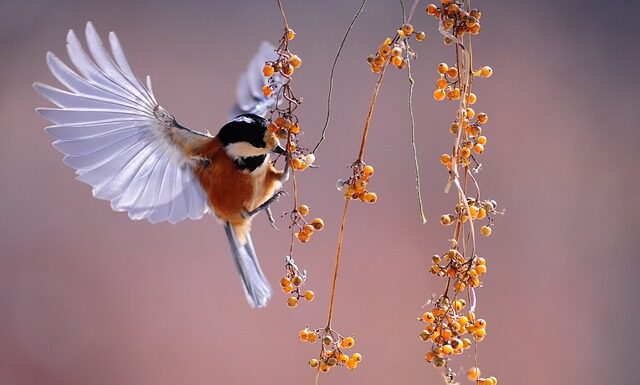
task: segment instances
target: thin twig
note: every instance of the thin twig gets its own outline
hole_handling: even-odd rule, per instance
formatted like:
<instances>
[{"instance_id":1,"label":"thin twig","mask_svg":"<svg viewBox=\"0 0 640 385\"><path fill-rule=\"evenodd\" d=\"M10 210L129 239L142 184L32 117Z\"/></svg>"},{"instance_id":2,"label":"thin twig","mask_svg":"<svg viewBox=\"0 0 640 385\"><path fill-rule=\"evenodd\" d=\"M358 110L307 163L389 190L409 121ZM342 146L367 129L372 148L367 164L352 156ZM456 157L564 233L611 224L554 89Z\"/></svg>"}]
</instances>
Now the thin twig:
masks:
<instances>
[{"instance_id":1,"label":"thin twig","mask_svg":"<svg viewBox=\"0 0 640 385\"><path fill-rule=\"evenodd\" d=\"M413 95L413 90L415 82L412 76L410 58L408 58L407 63L408 80L409 84L408 105L411 124L411 142L413 154L416 182L416 190L419 209L419 213L422 224L426 224L427 220L424 211L421 193L420 175L415 136L415 124L412 99Z\"/></svg>"},{"instance_id":2,"label":"thin twig","mask_svg":"<svg viewBox=\"0 0 640 385\"><path fill-rule=\"evenodd\" d=\"M331 292L328 315L328 319L326 328L331 330L331 324L333 315L334 303L337 282L339 267L340 258L341 254L346 220L349 200L345 200L345 204L343 210L339 232L337 250L335 262L334 267L334 272L332 282Z\"/></svg>"},{"instance_id":3,"label":"thin twig","mask_svg":"<svg viewBox=\"0 0 640 385\"><path fill-rule=\"evenodd\" d=\"M321 137L317 144L314 147L312 151L314 154L320 145L326 138L326 131L329 124L331 107L331 99L333 87L334 73L337 62L347 38L356 21L363 10L367 0L363 0L360 7L354 16L350 24L345 33L341 42L330 71L329 88L327 100L327 112L325 122L322 130Z\"/></svg>"}]
</instances>

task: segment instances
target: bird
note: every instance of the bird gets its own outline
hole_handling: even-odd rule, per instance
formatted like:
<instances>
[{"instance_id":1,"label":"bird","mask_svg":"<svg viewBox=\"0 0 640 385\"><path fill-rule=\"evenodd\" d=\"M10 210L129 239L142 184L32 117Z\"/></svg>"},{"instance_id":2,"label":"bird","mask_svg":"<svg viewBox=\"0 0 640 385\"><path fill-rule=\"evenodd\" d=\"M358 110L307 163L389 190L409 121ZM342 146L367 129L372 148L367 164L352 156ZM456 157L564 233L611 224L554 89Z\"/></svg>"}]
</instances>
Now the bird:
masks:
<instances>
[{"instance_id":1,"label":"bird","mask_svg":"<svg viewBox=\"0 0 640 385\"><path fill-rule=\"evenodd\" d=\"M255 308L265 307L272 295L272 289L260 266L250 235L252 218L262 211L266 212L271 223L275 227L269 207L285 193L281 188L288 178L289 171L287 154L275 134L268 130L268 120L263 117L277 104L275 97L265 97L260 88L267 83L261 72L264 63L277 57L273 46L264 41L237 83L236 92L237 100L231 111L233 116L215 135L190 129L179 124L173 115L158 103L153 91L150 77L146 76L146 85L141 82L129 64L117 35L110 31L108 38L110 54L92 22L87 22L85 30L87 52L72 29L68 32L66 42L68 56L75 69L69 67L53 53L47 52L46 61L51 73L66 89L57 88L37 81L33 89L57 106L37 108L37 112L53 124L44 128L55 139L53 146L64 154L63 163L76 170L77 179L91 186L93 197L110 201L112 209L119 212L125 211L132 220L146 219L152 223L167 221L173 224L188 219L196 220L211 213L223 224L232 255L249 305ZM276 168L270 158L272 153L285 156L285 165L281 171Z\"/></svg>"}]
</instances>

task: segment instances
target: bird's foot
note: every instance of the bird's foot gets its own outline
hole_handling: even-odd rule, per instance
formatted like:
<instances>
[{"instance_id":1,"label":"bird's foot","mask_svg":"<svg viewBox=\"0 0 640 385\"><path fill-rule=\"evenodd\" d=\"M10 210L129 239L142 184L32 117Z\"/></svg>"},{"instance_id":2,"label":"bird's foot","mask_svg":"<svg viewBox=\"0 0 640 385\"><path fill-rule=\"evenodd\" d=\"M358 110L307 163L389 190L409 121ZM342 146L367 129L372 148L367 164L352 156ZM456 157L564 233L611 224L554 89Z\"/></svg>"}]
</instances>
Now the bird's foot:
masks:
<instances>
[{"instance_id":1,"label":"bird's foot","mask_svg":"<svg viewBox=\"0 0 640 385\"><path fill-rule=\"evenodd\" d=\"M263 210L269 210L270 205L279 200L280 197L288 195L286 191L281 191L277 192L270 198L262 204L253 210L249 211L243 211L241 214L244 219L247 219L258 213ZM271 222L273 227L274 222L272 216L270 215L270 211L268 211L267 214L270 218L270 222Z\"/></svg>"}]
</instances>

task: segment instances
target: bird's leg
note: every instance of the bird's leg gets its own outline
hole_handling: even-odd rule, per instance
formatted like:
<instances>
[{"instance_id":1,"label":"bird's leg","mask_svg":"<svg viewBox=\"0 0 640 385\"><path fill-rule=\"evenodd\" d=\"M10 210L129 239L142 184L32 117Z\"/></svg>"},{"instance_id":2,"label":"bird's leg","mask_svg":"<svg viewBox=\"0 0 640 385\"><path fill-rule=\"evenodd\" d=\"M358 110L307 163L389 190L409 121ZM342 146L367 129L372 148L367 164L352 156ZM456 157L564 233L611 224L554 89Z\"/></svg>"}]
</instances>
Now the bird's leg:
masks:
<instances>
[{"instance_id":1,"label":"bird's leg","mask_svg":"<svg viewBox=\"0 0 640 385\"><path fill-rule=\"evenodd\" d=\"M270 207L265 208L265 212L267 216L269 222L272 227L273 228L278 231L279 231L275 223L272 212Z\"/></svg>"},{"instance_id":2,"label":"bird's leg","mask_svg":"<svg viewBox=\"0 0 640 385\"><path fill-rule=\"evenodd\" d=\"M277 201L282 196L288 195L283 190L277 192L270 198L259 206L253 210L249 211L244 211L241 213L242 217L246 219L249 218L263 210L267 210L267 214L270 218L269 219L273 226L274 221L269 209L270 205Z\"/></svg>"},{"instance_id":3,"label":"bird's leg","mask_svg":"<svg viewBox=\"0 0 640 385\"><path fill-rule=\"evenodd\" d=\"M289 179L290 169L289 170L290 164L289 166L290 160L289 154L288 151L285 157L285 165L282 174L280 178L280 181L284 183L285 182Z\"/></svg>"}]
</instances>

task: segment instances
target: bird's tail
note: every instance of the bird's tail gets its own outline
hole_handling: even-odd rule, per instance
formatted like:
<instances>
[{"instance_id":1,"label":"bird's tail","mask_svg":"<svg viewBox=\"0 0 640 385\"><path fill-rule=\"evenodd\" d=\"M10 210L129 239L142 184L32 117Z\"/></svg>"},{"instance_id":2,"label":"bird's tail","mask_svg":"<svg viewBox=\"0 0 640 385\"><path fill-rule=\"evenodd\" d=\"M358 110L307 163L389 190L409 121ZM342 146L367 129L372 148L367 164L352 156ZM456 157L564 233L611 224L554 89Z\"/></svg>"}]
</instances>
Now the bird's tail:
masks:
<instances>
[{"instance_id":1,"label":"bird's tail","mask_svg":"<svg viewBox=\"0 0 640 385\"><path fill-rule=\"evenodd\" d=\"M235 264L240 275L245 293L250 306L256 308L265 307L272 295L272 289L261 269L249 234L237 234L230 222L225 222L225 230L231 249Z\"/></svg>"}]
</instances>

